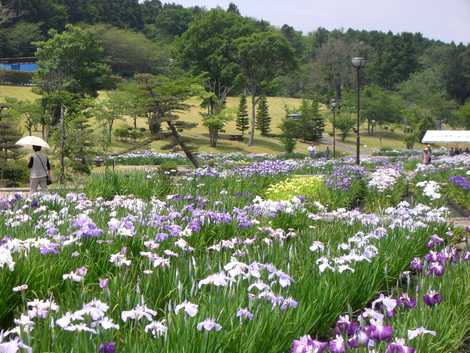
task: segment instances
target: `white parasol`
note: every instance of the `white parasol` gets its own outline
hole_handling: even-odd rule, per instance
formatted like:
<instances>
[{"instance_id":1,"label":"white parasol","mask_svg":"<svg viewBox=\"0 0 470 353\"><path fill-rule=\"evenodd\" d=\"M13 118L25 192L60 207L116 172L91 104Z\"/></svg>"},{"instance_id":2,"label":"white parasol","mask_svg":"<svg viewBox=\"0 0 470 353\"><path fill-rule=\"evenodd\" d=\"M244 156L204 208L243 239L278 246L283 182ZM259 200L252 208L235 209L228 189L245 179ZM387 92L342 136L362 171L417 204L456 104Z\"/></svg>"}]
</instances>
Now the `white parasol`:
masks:
<instances>
[{"instance_id":1,"label":"white parasol","mask_svg":"<svg viewBox=\"0 0 470 353\"><path fill-rule=\"evenodd\" d=\"M16 142L16 145L20 145L25 147L32 146L38 146L46 148L50 148L47 142L40 138L35 136L25 136Z\"/></svg>"}]
</instances>

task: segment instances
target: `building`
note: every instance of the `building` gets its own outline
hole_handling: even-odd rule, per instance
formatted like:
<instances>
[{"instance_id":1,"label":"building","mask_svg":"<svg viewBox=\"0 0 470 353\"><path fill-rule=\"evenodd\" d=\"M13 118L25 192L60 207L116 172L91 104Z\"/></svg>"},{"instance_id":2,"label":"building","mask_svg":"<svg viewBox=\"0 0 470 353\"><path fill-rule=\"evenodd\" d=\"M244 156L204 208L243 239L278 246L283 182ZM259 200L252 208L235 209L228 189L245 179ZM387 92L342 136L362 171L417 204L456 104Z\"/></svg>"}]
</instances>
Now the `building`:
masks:
<instances>
[{"instance_id":1,"label":"building","mask_svg":"<svg viewBox=\"0 0 470 353\"><path fill-rule=\"evenodd\" d=\"M32 73L37 70L37 65L35 57L23 57L21 58L0 58L0 70L7 71L27 72Z\"/></svg>"}]
</instances>

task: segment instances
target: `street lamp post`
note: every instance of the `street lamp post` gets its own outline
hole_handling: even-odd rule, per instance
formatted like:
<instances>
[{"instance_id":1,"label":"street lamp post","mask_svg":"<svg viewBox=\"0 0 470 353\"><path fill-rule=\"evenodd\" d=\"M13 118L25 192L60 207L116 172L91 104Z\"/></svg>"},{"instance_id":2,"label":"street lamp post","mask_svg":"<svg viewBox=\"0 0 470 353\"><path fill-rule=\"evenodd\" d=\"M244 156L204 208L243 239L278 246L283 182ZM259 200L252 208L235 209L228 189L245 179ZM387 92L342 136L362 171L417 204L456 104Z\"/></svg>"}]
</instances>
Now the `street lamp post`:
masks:
<instances>
[{"instance_id":1,"label":"street lamp post","mask_svg":"<svg viewBox=\"0 0 470 353\"><path fill-rule=\"evenodd\" d=\"M367 59L360 57L355 57L353 58L352 59L352 64L353 66L356 70L357 76L356 74L357 80L357 117L356 138L356 164L360 165L360 69L366 65L367 61Z\"/></svg>"},{"instance_id":2,"label":"street lamp post","mask_svg":"<svg viewBox=\"0 0 470 353\"><path fill-rule=\"evenodd\" d=\"M336 121L335 123L336 115L336 109L338 105L337 101L333 98L334 99L331 99L330 103L333 113L333 159L337 158L336 157Z\"/></svg>"}]
</instances>

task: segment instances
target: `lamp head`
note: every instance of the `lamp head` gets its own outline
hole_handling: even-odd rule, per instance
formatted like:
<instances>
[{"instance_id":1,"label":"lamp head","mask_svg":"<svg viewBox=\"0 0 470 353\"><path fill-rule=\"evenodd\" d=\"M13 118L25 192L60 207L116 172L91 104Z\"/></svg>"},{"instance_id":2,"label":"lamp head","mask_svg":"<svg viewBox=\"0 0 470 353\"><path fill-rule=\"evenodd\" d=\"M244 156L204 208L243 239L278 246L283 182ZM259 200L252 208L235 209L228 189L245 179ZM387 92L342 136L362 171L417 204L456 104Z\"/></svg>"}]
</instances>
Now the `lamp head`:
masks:
<instances>
[{"instance_id":1,"label":"lamp head","mask_svg":"<svg viewBox=\"0 0 470 353\"><path fill-rule=\"evenodd\" d=\"M362 57L353 57L352 60L352 65L357 69L359 69L365 66L367 62L367 59Z\"/></svg>"}]
</instances>

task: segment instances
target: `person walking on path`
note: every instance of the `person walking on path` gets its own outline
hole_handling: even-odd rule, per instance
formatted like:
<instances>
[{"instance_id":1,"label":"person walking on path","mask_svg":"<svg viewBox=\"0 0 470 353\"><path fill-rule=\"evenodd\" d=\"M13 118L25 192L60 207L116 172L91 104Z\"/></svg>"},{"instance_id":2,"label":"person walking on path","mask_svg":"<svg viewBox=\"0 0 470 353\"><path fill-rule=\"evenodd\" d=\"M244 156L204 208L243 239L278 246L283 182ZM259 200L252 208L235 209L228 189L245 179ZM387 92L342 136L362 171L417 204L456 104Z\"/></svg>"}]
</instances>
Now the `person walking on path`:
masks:
<instances>
[{"instance_id":1,"label":"person walking on path","mask_svg":"<svg viewBox=\"0 0 470 353\"><path fill-rule=\"evenodd\" d=\"M39 186L41 189L41 191L47 191L48 180L50 180L51 169L49 160L47 156L40 152L42 148L38 146L33 145L34 152L29 161L28 167L30 170L30 192L33 193L37 192Z\"/></svg>"},{"instance_id":2,"label":"person walking on path","mask_svg":"<svg viewBox=\"0 0 470 353\"><path fill-rule=\"evenodd\" d=\"M430 148L426 146L424 149L423 154L423 164L425 165L429 165L431 162L431 152Z\"/></svg>"}]
</instances>

